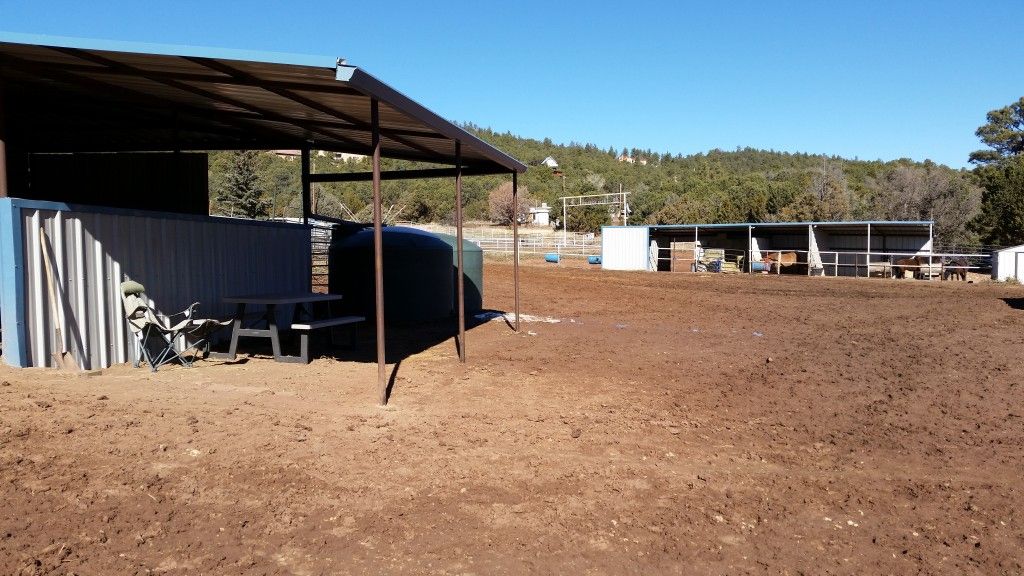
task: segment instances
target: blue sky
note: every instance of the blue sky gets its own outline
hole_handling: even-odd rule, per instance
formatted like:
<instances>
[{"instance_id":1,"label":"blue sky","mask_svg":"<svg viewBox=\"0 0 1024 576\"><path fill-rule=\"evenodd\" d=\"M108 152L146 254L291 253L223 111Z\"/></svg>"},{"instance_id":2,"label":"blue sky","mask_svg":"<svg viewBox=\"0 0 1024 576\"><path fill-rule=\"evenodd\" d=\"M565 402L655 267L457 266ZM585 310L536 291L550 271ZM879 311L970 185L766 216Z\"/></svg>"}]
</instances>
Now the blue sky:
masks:
<instances>
[{"instance_id":1,"label":"blue sky","mask_svg":"<svg viewBox=\"0 0 1024 576\"><path fill-rule=\"evenodd\" d=\"M446 117L534 138L687 154L740 146L887 160L904 157L966 167L968 154L981 146L974 134L989 110L1009 104L1024 95L1024 26L1020 0L976 3L943 1L671 2L316 2L210 1L142 2L20 1L0 0L0 31L342 56Z\"/></svg>"}]
</instances>

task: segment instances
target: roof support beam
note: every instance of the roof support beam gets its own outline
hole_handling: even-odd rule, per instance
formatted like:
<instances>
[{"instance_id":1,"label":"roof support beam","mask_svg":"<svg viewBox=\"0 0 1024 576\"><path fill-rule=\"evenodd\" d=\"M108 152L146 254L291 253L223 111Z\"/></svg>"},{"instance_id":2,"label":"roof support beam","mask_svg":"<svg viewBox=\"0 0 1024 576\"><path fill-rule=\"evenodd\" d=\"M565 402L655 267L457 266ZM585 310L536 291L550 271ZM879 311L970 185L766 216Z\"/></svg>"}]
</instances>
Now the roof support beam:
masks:
<instances>
[{"instance_id":1,"label":"roof support beam","mask_svg":"<svg viewBox=\"0 0 1024 576\"><path fill-rule=\"evenodd\" d=\"M2 80L0 80L0 197L6 197L9 195L7 171L7 161L6 142L7 138L6 123L6 112L4 88Z\"/></svg>"},{"instance_id":2,"label":"roof support beam","mask_svg":"<svg viewBox=\"0 0 1024 576\"><path fill-rule=\"evenodd\" d=\"M198 64L252 84L277 95L322 113L350 123L352 127L366 131L372 128L364 121L297 93L292 90L259 83L252 76L233 67L213 59L183 56L183 59ZM436 151L412 141L379 126L379 116L376 129L379 133L400 144L432 156L437 155Z\"/></svg>"},{"instance_id":3,"label":"roof support beam","mask_svg":"<svg viewBox=\"0 0 1024 576\"><path fill-rule=\"evenodd\" d=\"M465 364L466 358L464 288L463 218L462 174L461 157L461 141L455 140L455 157L456 163L455 188L456 198L455 215L457 230L456 249L457 263L457 278L458 352L460 362Z\"/></svg>"},{"instance_id":4,"label":"roof support beam","mask_svg":"<svg viewBox=\"0 0 1024 576\"><path fill-rule=\"evenodd\" d=\"M380 180L397 180L443 178L452 178L457 176L460 172L459 168L437 168L435 169L417 169L386 171L379 174ZM371 181L374 177L373 172L355 172L353 173L327 173L309 174L310 182L360 182ZM506 173L506 169L486 167L463 167L461 171L461 176L475 176L501 174Z\"/></svg>"},{"instance_id":5,"label":"roof support beam","mask_svg":"<svg viewBox=\"0 0 1024 576\"><path fill-rule=\"evenodd\" d=\"M153 76L175 81L259 87L259 86L272 86L276 88L312 92L364 96L362 92L355 89L339 85L332 76L329 84L324 84L278 81L253 79L249 80L223 75L183 72L153 70L147 72ZM67 64L62 67L69 72L93 74L131 76L135 73L124 70L81 64Z\"/></svg>"},{"instance_id":6,"label":"roof support beam","mask_svg":"<svg viewBox=\"0 0 1024 576\"><path fill-rule=\"evenodd\" d=\"M301 150L301 175L302 197L302 217L304 225L308 225L311 212L311 194L310 171L310 147L304 146Z\"/></svg>"},{"instance_id":7,"label":"roof support beam","mask_svg":"<svg viewBox=\"0 0 1024 576\"><path fill-rule=\"evenodd\" d=\"M291 124L313 133L317 133L346 143L360 149L366 149L364 144L336 132L315 126L305 121L274 113L261 107L227 96L175 80L161 78L146 71L82 50L73 48L51 47L51 49L83 60L101 64L113 69L118 69L136 76L211 100L230 105L243 110L248 110L257 114L263 119Z\"/></svg>"},{"instance_id":8,"label":"roof support beam","mask_svg":"<svg viewBox=\"0 0 1024 576\"><path fill-rule=\"evenodd\" d=\"M517 334L520 330L520 304L519 269L519 236L518 213L518 193L517 180L518 172L512 171L513 206L516 212L513 221L513 240L514 246L513 251L514 267L513 271L514 281L514 308L515 316L514 329Z\"/></svg>"},{"instance_id":9,"label":"roof support beam","mask_svg":"<svg viewBox=\"0 0 1024 576\"><path fill-rule=\"evenodd\" d=\"M379 131L379 104L376 98L371 98L370 104L372 149L373 233L374 255L375 295L376 351L378 367L378 388L380 405L386 405L388 400L388 390L386 372L385 337L384 330L383 244L382 229L381 198L381 139Z\"/></svg>"}]
</instances>

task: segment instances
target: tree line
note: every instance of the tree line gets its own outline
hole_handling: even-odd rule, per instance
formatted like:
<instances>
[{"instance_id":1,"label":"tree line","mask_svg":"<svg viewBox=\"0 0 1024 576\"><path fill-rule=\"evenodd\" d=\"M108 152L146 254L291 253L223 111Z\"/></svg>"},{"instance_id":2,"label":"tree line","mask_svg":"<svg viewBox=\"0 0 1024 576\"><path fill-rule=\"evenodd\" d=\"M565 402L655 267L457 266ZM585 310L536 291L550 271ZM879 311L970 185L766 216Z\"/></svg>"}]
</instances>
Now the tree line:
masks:
<instances>
[{"instance_id":1,"label":"tree line","mask_svg":"<svg viewBox=\"0 0 1024 576\"><path fill-rule=\"evenodd\" d=\"M874 161L746 148L686 155L662 153L641 149L603 149L591 144L560 144L499 133L471 124L463 126L470 132L532 166L519 180L521 207L510 208L508 176L481 176L463 178L464 218L505 222L532 203L548 202L557 218L559 196L629 191L630 223L683 223L869 220L934 220L937 241L949 246L1009 245L1024 241L1024 99L991 113L976 133L987 148L971 154L972 170L952 168L929 161ZM211 212L252 217L295 217L301 215L301 186L298 161L260 152L214 152L210 154ZM382 186L383 201L402 220L422 222L451 222L454 214L454 181L446 180L387 181ZM328 216L366 218L372 193L369 183L332 183L314 185L315 211ZM336 159L332 153L312 155L313 172L364 172L370 170L369 159ZM569 220L570 229L593 231L611 220L607 208L575 209ZM414 162L384 159L383 170L407 169L424 166ZM556 170L540 163L549 155L560 164Z\"/></svg>"}]
</instances>

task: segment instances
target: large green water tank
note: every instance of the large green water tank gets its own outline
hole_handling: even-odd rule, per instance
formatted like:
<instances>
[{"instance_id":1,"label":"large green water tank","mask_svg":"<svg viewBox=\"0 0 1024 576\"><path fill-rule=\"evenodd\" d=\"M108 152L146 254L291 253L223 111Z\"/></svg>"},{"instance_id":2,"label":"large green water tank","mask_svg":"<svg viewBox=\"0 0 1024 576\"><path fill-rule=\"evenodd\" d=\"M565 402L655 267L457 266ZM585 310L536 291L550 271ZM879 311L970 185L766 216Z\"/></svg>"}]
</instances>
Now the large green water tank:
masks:
<instances>
[{"instance_id":1,"label":"large green water tank","mask_svg":"<svg viewBox=\"0 0 1024 576\"><path fill-rule=\"evenodd\" d=\"M479 313L483 308L483 252L480 246L468 240L463 239L463 259L465 270L463 277L465 296L465 310L467 315ZM435 235L452 248L453 283L457 282L457 236L439 233ZM457 296L457 283L453 288L453 309L456 310Z\"/></svg>"},{"instance_id":2,"label":"large green water tank","mask_svg":"<svg viewBox=\"0 0 1024 576\"><path fill-rule=\"evenodd\" d=\"M382 233L383 253L385 321L389 323L410 323L448 318L453 312L453 300L452 248L434 235L420 230L402 227L386 227ZM329 292L344 295L343 305L346 310L372 319L375 315L374 261L373 229L367 228L346 236L334 236L329 251Z\"/></svg>"}]
</instances>

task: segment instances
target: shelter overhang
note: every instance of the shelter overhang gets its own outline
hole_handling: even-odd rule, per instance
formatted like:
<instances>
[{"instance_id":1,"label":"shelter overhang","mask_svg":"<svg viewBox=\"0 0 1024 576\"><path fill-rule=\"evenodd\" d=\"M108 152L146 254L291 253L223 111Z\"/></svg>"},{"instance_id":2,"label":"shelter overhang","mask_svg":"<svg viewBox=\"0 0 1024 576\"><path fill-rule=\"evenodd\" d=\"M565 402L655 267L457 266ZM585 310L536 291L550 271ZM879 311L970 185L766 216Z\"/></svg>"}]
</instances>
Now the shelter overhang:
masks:
<instances>
[{"instance_id":1,"label":"shelter overhang","mask_svg":"<svg viewBox=\"0 0 1024 576\"><path fill-rule=\"evenodd\" d=\"M481 173L525 172L526 165L441 117L361 69L339 59L177 46L140 44L0 33L0 88L4 90L9 146L23 152L140 151L309 148L369 155L372 151L371 101L378 101L381 156L448 165L459 163L454 144L461 144L461 165Z\"/></svg>"}]
</instances>

